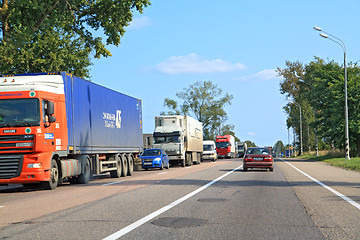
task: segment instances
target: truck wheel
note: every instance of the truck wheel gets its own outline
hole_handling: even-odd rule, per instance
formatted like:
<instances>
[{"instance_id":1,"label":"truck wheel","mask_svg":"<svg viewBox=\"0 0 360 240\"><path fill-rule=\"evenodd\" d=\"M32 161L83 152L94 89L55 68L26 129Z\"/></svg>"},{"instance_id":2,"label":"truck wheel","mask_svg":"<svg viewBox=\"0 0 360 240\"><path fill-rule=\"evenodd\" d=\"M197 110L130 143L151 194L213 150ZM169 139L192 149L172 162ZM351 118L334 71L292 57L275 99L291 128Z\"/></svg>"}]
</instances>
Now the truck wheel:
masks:
<instances>
[{"instance_id":1,"label":"truck wheel","mask_svg":"<svg viewBox=\"0 0 360 240\"><path fill-rule=\"evenodd\" d=\"M128 158L128 167L127 176L131 176L133 174L134 164L133 156L130 154L129 153L127 160Z\"/></svg>"},{"instance_id":2,"label":"truck wheel","mask_svg":"<svg viewBox=\"0 0 360 240\"><path fill-rule=\"evenodd\" d=\"M128 172L128 162L124 154L123 156L122 154L121 158L122 166L121 177L126 177L126 176Z\"/></svg>"},{"instance_id":3,"label":"truck wheel","mask_svg":"<svg viewBox=\"0 0 360 240\"><path fill-rule=\"evenodd\" d=\"M113 171L110 171L110 174L112 178L119 178L121 176L122 170L122 163L120 157L121 156L116 155L115 158L117 162L117 169Z\"/></svg>"},{"instance_id":4,"label":"truck wheel","mask_svg":"<svg viewBox=\"0 0 360 240\"><path fill-rule=\"evenodd\" d=\"M84 168L82 172L83 173L79 175L77 181L78 179L78 183L83 184L87 184L89 182L91 175L91 169L90 162L88 157L87 156L84 164L85 165L81 165L85 167Z\"/></svg>"},{"instance_id":5,"label":"truck wheel","mask_svg":"<svg viewBox=\"0 0 360 240\"><path fill-rule=\"evenodd\" d=\"M45 182L41 182L41 187L45 189L46 190L52 190L56 189L57 185L58 185L59 177L59 172L58 165L55 159L52 159L51 163L50 176L50 180Z\"/></svg>"}]
</instances>

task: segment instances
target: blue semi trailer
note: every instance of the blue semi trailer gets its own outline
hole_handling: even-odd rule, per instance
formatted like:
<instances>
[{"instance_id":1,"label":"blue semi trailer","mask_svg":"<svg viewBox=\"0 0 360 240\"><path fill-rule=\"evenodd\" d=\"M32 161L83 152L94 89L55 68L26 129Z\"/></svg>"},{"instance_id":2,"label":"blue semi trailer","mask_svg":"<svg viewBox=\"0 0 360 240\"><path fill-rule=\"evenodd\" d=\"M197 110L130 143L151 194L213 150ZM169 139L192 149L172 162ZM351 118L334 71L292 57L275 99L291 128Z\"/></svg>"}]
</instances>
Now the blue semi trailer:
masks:
<instances>
[{"instance_id":1,"label":"blue semi trailer","mask_svg":"<svg viewBox=\"0 0 360 240\"><path fill-rule=\"evenodd\" d=\"M118 177L132 175L135 161L143 146L142 129L142 101L64 72L51 73L4 75L0 76L0 128L1 132L0 151L0 184L8 184L13 183L30 184L39 183L44 189L54 189L66 179L71 183L87 183L93 174L110 173L111 177Z\"/></svg>"}]
</instances>

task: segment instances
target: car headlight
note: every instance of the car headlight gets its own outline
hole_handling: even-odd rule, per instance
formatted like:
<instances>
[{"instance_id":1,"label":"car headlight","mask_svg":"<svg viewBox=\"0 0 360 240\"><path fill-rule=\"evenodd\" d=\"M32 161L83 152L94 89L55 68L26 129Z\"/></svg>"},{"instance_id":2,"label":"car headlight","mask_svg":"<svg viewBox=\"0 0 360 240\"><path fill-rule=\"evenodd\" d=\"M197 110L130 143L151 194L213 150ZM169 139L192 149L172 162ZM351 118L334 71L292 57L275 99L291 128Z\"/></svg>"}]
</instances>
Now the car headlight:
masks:
<instances>
[{"instance_id":1,"label":"car headlight","mask_svg":"<svg viewBox=\"0 0 360 240\"><path fill-rule=\"evenodd\" d=\"M153 160L155 161L161 161L161 158L158 157Z\"/></svg>"}]
</instances>

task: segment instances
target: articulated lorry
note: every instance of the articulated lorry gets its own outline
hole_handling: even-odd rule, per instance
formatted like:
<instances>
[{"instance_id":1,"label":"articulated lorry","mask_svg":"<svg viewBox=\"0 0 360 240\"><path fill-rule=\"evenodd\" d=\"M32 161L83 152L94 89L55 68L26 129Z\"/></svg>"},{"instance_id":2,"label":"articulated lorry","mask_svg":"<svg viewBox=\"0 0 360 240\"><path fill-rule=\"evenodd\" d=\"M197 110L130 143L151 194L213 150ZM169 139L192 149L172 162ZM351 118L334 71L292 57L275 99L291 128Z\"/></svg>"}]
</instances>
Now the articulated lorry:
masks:
<instances>
[{"instance_id":1,"label":"articulated lorry","mask_svg":"<svg viewBox=\"0 0 360 240\"><path fill-rule=\"evenodd\" d=\"M230 135L226 135L222 136L218 135L217 137L216 135L216 143L218 158L235 158L236 155L235 140L234 136Z\"/></svg>"},{"instance_id":2,"label":"articulated lorry","mask_svg":"<svg viewBox=\"0 0 360 240\"><path fill-rule=\"evenodd\" d=\"M162 148L168 154L170 163L171 165L175 165L179 164L183 167L192 165L192 163L196 164L200 164L203 150L203 138L202 123L188 116L175 115L163 116L155 117L155 130L153 134L154 138L153 148Z\"/></svg>"},{"instance_id":3,"label":"articulated lorry","mask_svg":"<svg viewBox=\"0 0 360 240\"><path fill-rule=\"evenodd\" d=\"M141 100L131 97L64 72L11 75L0 75L0 184L6 184L19 183L24 185L29 184L39 184L46 189L54 189L66 179L71 183L87 184L92 175L110 172L111 177L116 177L132 175L134 164L134 160L142 150L142 109Z\"/></svg>"}]
</instances>

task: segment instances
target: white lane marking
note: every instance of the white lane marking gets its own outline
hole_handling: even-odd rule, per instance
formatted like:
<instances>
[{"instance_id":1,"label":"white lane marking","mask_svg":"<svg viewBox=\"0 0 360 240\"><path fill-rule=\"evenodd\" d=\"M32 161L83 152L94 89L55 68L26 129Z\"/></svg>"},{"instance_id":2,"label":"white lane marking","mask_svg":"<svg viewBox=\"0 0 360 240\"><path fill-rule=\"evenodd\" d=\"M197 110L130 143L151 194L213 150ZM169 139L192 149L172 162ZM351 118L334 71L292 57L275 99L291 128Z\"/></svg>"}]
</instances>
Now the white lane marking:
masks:
<instances>
[{"instance_id":1,"label":"white lane marking","mask_svg":"<svg viewBox=\"0 0 360 240\"><path fill-rule=\"evenodd\" d=\"M116 181L118 182L113 182L105 184L104 184L101 186L106 186L115 184L123 182L124 181Z\"/></svg>"},{"instance_id":2,"label":"white lane marking","mask_svg":"<svg viewBox=\"0 0 360 240\"><path fill-rule=\"evenodd\" d=\"M166 172L157 173L160 174L166 174L168 172L164 171Z\"/></svg>"},{"instance_id":3,"label":"white lane marking","mask_svg":"<svg viewBox=\"0 0 360 240\"><path fill-rule=\"evenodd\" d=\"M154 218L172 208L184 201L195 195L225 177L242 167L242 165L225 174L199 188L179 199L160 209L152 213L133 223L105 238L103 239L106 240L114 240L119 238L133 230L149 221Z\"/></svg>"},{"instance_id":4,"label":"white lane marking","mask_svg":"<svg viewBox=\"0 0 360 240\"><path fill-rule=\"evenodd\" d=\"M4 207L5 206L0 206L0 208Z\"/></svg>"},{"instance_id":5,"label":"white lane marking","mask_svg":"<svg viewBox=\"0 0 360 240\"><path fill-rule=\"evenodd\" d=\"M304 175L321 186L330 191L355 207L360 210L360 204L356 202L348 197L340 193L323 183L314 178L301 170L297 168L288 162L284 160L280 159L282 161L286 163L292 167L296 170Z\"/></svg>"}]
</instances>

